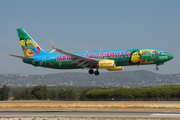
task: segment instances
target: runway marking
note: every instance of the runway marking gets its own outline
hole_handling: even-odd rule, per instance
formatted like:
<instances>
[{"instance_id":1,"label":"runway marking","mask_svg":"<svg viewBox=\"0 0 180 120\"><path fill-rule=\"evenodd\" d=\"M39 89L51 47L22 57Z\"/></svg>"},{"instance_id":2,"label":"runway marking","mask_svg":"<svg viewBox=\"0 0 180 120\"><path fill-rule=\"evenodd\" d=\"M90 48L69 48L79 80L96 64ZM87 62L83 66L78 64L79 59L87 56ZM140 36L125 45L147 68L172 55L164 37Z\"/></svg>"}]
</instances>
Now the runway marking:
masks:
<instances>
[{"instance_id":1,"label":"runway marking","mask_svg":"<svg viewBox=\"0 0 180 120\"><path fill-rule=\"evenodd\" d=\"M151 114L150 117L160 117L167 118L165 117L172 118L180 118L180 114L158 114L154 113L156 114Z\"/></svg>"}]
</instances>

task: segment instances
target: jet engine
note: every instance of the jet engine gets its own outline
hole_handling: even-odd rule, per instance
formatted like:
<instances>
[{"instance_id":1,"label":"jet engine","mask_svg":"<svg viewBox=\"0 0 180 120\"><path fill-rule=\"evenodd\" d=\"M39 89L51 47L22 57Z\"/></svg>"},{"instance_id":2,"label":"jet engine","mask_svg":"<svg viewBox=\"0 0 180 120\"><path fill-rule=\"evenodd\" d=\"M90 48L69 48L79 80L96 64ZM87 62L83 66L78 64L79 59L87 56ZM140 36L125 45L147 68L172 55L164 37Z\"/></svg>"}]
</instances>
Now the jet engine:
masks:
<instances>
[{"instance_id":1,"label":"jet engine","mask_svg":"<svg viewBox=\"0 0 180 120\"><path fill-rule=\"evenodd\" d=\"M121 66L118 66L114 68L107 68L108 71L116 71L123 70L125 68Z\"/></svg>"},{"instance_id":2,"label":"jet engine","mask_svg":"<svg viewBox=\"0 0 180 120\"><path fill-rule=\"evenodd\" d=\"M116 64L114 60L101 60L103 61L99 61L98 65L100 69L104 69L115 68L116 66Z\"/></svg>"}]
</instances>

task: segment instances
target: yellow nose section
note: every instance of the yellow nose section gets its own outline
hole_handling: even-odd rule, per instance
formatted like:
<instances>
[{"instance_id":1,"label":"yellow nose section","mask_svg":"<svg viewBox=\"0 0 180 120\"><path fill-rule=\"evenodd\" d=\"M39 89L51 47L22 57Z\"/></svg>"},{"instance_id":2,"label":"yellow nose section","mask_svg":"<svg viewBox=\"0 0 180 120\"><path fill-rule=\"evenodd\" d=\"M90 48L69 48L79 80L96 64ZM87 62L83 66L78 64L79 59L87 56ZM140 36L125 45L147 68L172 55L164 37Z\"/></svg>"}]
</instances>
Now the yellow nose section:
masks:
<instances>
[{"instance_id":1,"label":"yellow nose section","mask_svg":"<svg viewBox=\"0 0 180 120\"><path fill-rule=\"evenodd\" d=\"M137 52L136 52L132 54L131 58L131 62L135 63L139 62L139 57L140 57Z\"/></svg>"}]
</instances>

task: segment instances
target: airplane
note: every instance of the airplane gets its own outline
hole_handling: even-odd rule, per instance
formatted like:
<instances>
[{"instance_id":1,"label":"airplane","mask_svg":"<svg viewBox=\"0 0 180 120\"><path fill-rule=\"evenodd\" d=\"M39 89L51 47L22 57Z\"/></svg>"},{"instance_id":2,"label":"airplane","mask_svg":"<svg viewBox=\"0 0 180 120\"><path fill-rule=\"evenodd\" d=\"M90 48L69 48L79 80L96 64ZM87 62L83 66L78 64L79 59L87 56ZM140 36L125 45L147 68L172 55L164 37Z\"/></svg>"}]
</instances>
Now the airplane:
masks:
<instances>
[{"instance_id":1,"label":"airplane","mask_svg":"<svg viewBox=\"0 0 180 120\"><path fill-rule=\"evenodd\" d=\"M17 30L20 42L24 55L25 56L21 56L9 54L10 56L22 59L23 62L32 65L36 67L38 66L46 68L61 69L82 69L87 68L89 73L90 74L99 75L99 69L105 69L109 71L119 71L124 69L124 66L138 65L150 65L154 64L156 65L155 70L159 70L159 65L163 65L166 62L172 59L173 59L173 55L169 54L162 50L156 49L142 48L138 48L122 50L103 50L88 52L89 51L83 52L73 52L75 53L68 52L58 48L52 41L53 40L49 39L50 42L53 50L50 52L48 52L42 49L30 36L23 28L18 28ZM96 69L95 71L92 69Z\"/></svg>"}]
</instances>

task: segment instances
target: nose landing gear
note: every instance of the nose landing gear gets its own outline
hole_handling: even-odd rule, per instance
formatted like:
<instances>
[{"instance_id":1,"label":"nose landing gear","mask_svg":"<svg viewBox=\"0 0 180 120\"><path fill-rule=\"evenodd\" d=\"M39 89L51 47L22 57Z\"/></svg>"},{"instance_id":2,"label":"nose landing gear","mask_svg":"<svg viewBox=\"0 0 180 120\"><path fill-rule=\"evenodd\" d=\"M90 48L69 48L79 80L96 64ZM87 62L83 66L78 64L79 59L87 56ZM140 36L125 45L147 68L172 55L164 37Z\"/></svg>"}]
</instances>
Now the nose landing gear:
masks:
<instances>
[{"instance_id":1,"label":"nose landing gear","mask_svg":"<svg viewBox=\"0 0 180 120\"><path fill-rule=\"evenodd\" d=\"M156 65L155 70L158 71L159 69L158 65L157 67Z\"/></svg>"}]
</instances>

